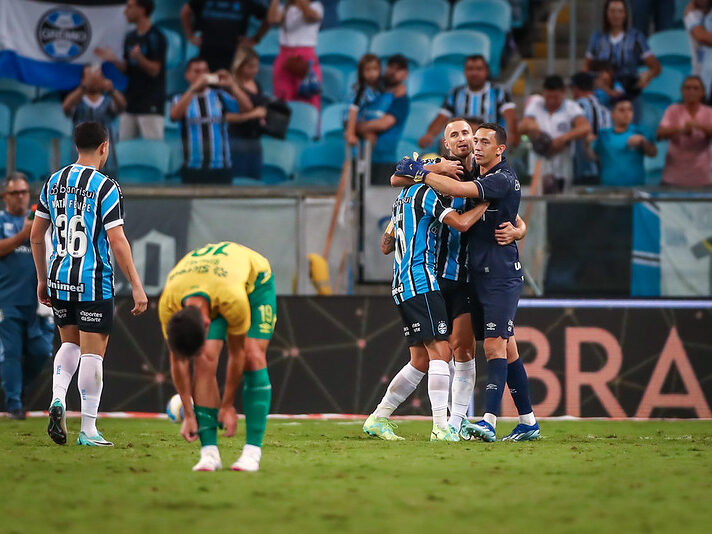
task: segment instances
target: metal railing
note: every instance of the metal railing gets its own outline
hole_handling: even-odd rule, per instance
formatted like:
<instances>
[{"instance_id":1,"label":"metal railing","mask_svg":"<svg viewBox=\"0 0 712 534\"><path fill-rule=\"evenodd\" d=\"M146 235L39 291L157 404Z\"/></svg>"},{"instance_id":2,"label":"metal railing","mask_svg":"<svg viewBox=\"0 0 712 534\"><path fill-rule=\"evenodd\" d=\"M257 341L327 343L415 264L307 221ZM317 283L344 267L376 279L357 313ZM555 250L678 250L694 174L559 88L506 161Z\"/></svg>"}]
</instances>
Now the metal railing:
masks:
<instances>
[{"instance_id":1,"label":"metal railing","mask_svg":"<svg viewBox=\"0 0 712 534\"><path fill-rule=\"evenodd\" d=\"M523 77L525 86L524 89L524 98L528 97L531 93L531 70L528 61L521 61L516 67L505 83L504 85L504 89L511 94L513 86L519 79Z\"/></svg>"},{"instance_id":2,"label":"metal railing","mask_svg":"<svg viewBox=\"0 0 712 534\"><path fill-rule=\"evenodd\" d=\"M576 0L560 0L555 6L548 18L547 23L547 75L555 74L555 54L556 32L557 20L562 10L567 6L569 7L569 74L573 74L575 69L576 55L576 41L577 37L576 20Z\"/></svg>"}]
</instances>

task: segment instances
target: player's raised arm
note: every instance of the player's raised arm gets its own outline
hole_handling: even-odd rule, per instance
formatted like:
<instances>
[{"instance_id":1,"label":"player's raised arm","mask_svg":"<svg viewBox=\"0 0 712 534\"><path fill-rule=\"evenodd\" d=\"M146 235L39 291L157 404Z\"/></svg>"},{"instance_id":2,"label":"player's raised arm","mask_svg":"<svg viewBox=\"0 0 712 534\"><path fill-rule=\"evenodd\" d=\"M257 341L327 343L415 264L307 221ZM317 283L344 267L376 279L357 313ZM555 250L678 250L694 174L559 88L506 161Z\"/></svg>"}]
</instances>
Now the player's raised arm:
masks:
<instances>
[{"instance_id":1,"label":"player's raised arm","mask_svg":"<svg viewBox=\"0 0 712 534\"><path fill-rule=\"evenodd\" d=\"M426 169L423 161L404 158L397 163L395 175L411 178L417 183L424 182L441 193L451 196L465 198L476 198L480 197L478 188L474 182L462 182L455 180L443 175L432 172Z\"/></svg>"},{"instance_id":2,"label":"player's raised arm","mask_svg":"<svg viewBox=\"0 0 712 534\"><path fill-rule=\"evenodd\" d=\"M423 161L425 170L455 179L459 179L464 173L464 169L462 163L456 160L443 159L439 159L429 163L427 159ZM391 177L390 182L392 187L407 187L415 183L412 178L397 174L398 171L396 166L396 171ZM417 160L417 154L413 155Z\"/></svg>"}]
</instances>

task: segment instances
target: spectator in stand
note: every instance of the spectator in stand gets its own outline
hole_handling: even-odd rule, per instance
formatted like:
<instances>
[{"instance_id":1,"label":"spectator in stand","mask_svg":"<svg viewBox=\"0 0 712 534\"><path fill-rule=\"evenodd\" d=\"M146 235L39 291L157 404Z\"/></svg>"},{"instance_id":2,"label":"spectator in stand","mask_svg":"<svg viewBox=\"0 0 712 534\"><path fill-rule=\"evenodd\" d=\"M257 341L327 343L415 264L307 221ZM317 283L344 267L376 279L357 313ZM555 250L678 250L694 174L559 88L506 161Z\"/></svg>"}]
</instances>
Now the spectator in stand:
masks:
<instances>
[{"instance_id":1,"label":"spectator in stand","mask_svg":"<svg viewBox=\"0 0 712 534\"><path fill-rule=\"evenodd\" d=\"M233 167L233 176L260 179L263 158L262 151L261 138L268 100L256 78L259 68L259 57L253 48L245 46L239 46L232 67L232 74L237 85L248 97L253 107L249 112L237 114L228 126L231 156Z\"/></svg>"},{"instance_id":2,"label":"spectator in stand","mask_svg":"<svg viewBox=\"0 0 712 534\"><path fill-rule=\"evenodd\" d=\"M615 103L611 114L613 122L613 128L600 130L598 135L590 147L590 158L599 160L600 166L601 185L622 187L639 186L645 185L645 179L644 156L653 157L657 156L657 148L654 142L654 136L642 125L633 124L633 105L630 99L622 98Z\"/></svg>"},{"instance_id":3,"label":"spectator in stand","mask_svg":"<svg viewBox=\"0 0 712 534\"><path fill-rule=\"evenodd\" d=\"M165 71L167 46L165 37L158 28L152 26L150 17L154 9L154 0L128 0L126 4L125 15L129 23L136 25L136 29L127 34L124 41L124 59L119 59L109 47L97 48L94 53L102 59L114 63L117 68L127 76L128 84L125 92L126 102L126 112L120 116L119 139L124 140L139 137L162 140L164 135L164 102L166 98Z\"/></svg>"},{"instance_id":4,"label":"spectator in stand","mask_svg":"<svg viewBox=\"0 0 712 534\"><path fill-rule=\"evenodd\" d=\"M670 28L675 19L675 0L632 0L633 26L644 35L649 35L651 19L654 23L655 32L662 31Z\"/></svg>"},{"instance_id":5,"label":"spectator in stand","mask_svg":"<svg viewBox=\"0 0 712 534\"><path fill-rule=\"evenodd\" d=\"M688 33L691 50L692 74L701 76L705 89L705 99L709 101L711 96L712 82L712 0L694 0L688 7L684 19L685 27Z\"/></svg>"},{"instance_id":6,"label":"spectator in stand","mask_svg":"<svg viewBox=\"0 0 712 534\"><path fill-rule=\"evenodd\" d=\"M252 105L250 99L235 82L228 71L223 70L211 74L205 59L198 57L187 61L185 77L190 85L188 90L182 95L175 95L169 115L172 121L180 121L181 137L183 141L184 164L181 171L182 183L187 184L229 184L232 180L232 170L227 125L241 109L244 112L252 110Z\"/></svg>"},{"instance_id":7,"label":"spectator in stand","mask_svg":"<svg viewBox=\"0 0 712 534\"><path fill-rule=\"evenodd\" d=\"M269 24L280 26L279 42L280 50L273 67L273 88L276 97L288 101L304 101L319 109L321 105L321 85L322 75L316 51L320 24L323 17L323 7L321 2L305 0L286 0L285 6L280 5L280 0L271 0L268 15Z\"/></svg>"},{"instance_id":8,"label":"spectator in stand","mask_svg":"<svg viewBox=\"0 0 712 534\"><path fill-rule=\"evenodd\" d=\"M181 7L180 18L187 40L200 49L200 56L206 60L211 72L230 68L238 46L243 45L252 47L259 42L269 29L266 19L267 11L266 6L259 0L190 0ZM251 16L264 21L253 37L246 36Z\"/></svg>"},{"instance_id":9,"label":"spectator in stand","mask_svg":"<svg viewBox=\"0 0 712 534\"><path fill-rule=\"evenodd\" d=\"M599 130L612 127L610 111L600 103L594 94L594 79L592 74L585 72L579 72L571 78L571 91L576 103L582 108L584 116L591 126L591 133L594 137L598 135ZM585 140L579 138L575 143L573 184L578 185L595 185L599 183L599 171L597 162L588 158L588 153Z\"/></svg>"},{"instance_id":10,"label":"spectator in stand","mask_svg":"<svg viewBox=\"0 0 712 534\"><path fill-rule=\"evenodd\" d=\"M710 141L712 137L712 107L703 105L704 89L701 78L697 76L688 76L682 86L682 103L673 104L668 107L658 128L657 135L659 139L669 139L669 144L661 182L666 185L685 187L702 187L712 185L712 155L710 147Z\"/></svg>"},{"instance_id":11,"label":"spectator in stand","mask_svg":"<svg viewBox=\"0 0 712 534\"><path fill-rule=\"evenodd\" d=\"M559 75L550 75L545 78L543 86L543 95L535 95L530 98L519 126L519 133L528 135L533 143L534 149L542 163L541 174L544 194L561 193L571 185L573 168L572 157L573 141L586 138L592 129L586 119L582 108L572 100L565 98L565 83Z\"/></svg>"},{"instance_id":12,"label":"spectator in stand","mask_svg":"<svg viewBox=\"0 0 712 534\"><path fill-rule=\"evenodd\" d=\"M52 355L52 339L43 328L37 315L37 280L29 240L32 223L30 208L30 189L26 176L21 173L12 173L4 180L2 196L5 203L5 210L0 212L0 378L5 397L5 405L11 419L26 419L22 398L23 386L29 385L47 363Z\"/></svg>"},{"instance_id":13,"label":"spectator in stand","mask_svg":"<svg viewBox=\"0 0 712 534\"><path fill-rule=\"evenodd\" d=\"M348 101L350 103L344 133L345 140L350 145L355 145L359 142L356 133L356 122L365 121L378 117L369 116L368 105L379 97L383 91L381 76L381 66L380 59L374 54L365 54L359 61L357 72L357 81L351 89Z\"/></svg>"},{"instance_id":14,"label":"spectator in stand","mask_svg":"<svg viewBox=\"0 0 712 534\"><path fill-rule=\"evenodd\" d=\"M606 0L603 13L603 31L595 32L592 36L586 54L583 71L593 71L592 65L593 61L608 62L613 68L613 81L621 84L629 98L635 99L651 80L661 73L661 65L649 48L645 35L636 29L629 27L627 8L625 0ZM649 68L641 73L637 73L640 65L645 65Z\"/></svg>"},{"instance_id":15,"label":"spectator in stand","mask_svg":"<svg viewBox=\"0 0 712 534\"><path fill-rule=\"evenodd\" d=\"M464 72L467 84L452 89L444 100L440 113L430 124L426 133L419 139L418 144L422 149L431 146L435 138L439 135L449 119L453 117L464 117L470 122L482 123L487 122L496 122L507 129L508 146L516 147L519 143L519 134L517 126L515 106L509 94L502 88L489 82L489 67L485 58L481 55L473 55L466 58L464 68Z\"/></svg>"},{"instance_id":16,"label":"spectator in stand","mask_svg":"<svg viewBox=\"0 0 712 534\"><path fill-rule=\"evenodd\" d=\"M370 141L373 146L372 161L376 163L391 163L398 160L396 152L397 145L400 140L410 108L410 103L407 95L406 82L408 75L408 60L399 53L390 57L387 62L384 78L384 92L368 104L364 105L364 111L376 118L357 122L356 127L356 133L360 138Z\"/></svg>"},{"instance_id":17,"label":"spectator in stand","mask_svg":"<svg viewBox=\"0 0 712 534\"><path fill-rule=\"evenodd\" d=\"M610 110L613 103L625 95L625 91L620 82L614 81L614 74L610 63L595 61L591 63L591 68L590 72L595 76L594 83L594 95L601 104Z\"/></svg>"},{"instance_id":18,"label":"spectator in stand","mask_svg":"<svg viewBox=\"0 0 712 534\"><path fill-rule=\"evenodd\" d=\"M99 122L107 129L111 148L107 162L101 171L115 178L117 170L116 152L113 147L117 138L114 126L116 117L126 108L126 101L122 94L114 88L112 81L103 76L101 69L90 66L85 66L80 85L66 96L62 104L64 113L72 119L74 126L80 123L90 121Z\"/></svg>"}]
</instances>

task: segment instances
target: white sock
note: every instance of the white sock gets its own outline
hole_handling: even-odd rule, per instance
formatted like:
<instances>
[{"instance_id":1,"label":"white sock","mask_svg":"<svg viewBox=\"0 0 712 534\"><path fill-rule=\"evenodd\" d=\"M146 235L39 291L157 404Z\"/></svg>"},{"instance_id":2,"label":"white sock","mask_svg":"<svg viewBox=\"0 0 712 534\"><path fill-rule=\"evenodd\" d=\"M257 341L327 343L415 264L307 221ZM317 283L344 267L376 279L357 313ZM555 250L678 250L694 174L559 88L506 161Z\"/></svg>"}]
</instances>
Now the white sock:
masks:
<instances>
[{"instance_id":1,"label":"white sock","mask_svg":"<svg viewBox=\"0 0 712 534\"><path fill-rule=\"evenodd\" d=\"M52 390L52 402L58 398L66 410L66 393L79 364L81 354L79 346L73 343L65 342L59 348L54 358L54 368Z\"/></svg>"},{"instance_id":2,"label":"white sock","mask_svg":"<svg viewBox=\"0 0 712 534\"><path fill-rule=\"evenodd\" d=\"M455 376L455 365L454 354L448 363L449 367L449 388L448 393L449 391L448 402L448 411L452 416L453 410L453 402L452 389L453 383Z\"/></svg>"},{"instance_id":3,"label":"white sock","mask_svg":"<svg viewBox=\"0 0 712 534\"><path fill-rule=\"evenodd\" d=\"M466 362L455 362L454 366L455 370L454 379L451 386L452 408L449 424L456 429L460 428L462 420L466 418L468 407L471 401L474 389L476 372L474 359Z\"/></svg>"},{"instance_id":4,"label":"white sock","mask_svg":"<svg viewBox=\"0 0 712 534\"><path fill-rule=\"evenodd\" d=\"M448 362L441 360L431 360L429 363L428 380L428 392L433 415L433 423L444 429L447 428L447 406L449 379L449 367Z\"/></svg>"},{"instance_id":5,"label":"white sock","mask_svg":"<svg viewBox=\"0 0 712 534\"><path fill-rule=\"evenodd\" d=\"M80 361L78 379L78 385L81 398L81 431L88 436L96 436L98 433L96 426L96 422L103 384L103 361L102 357L96 354L83 354Z\"/></svg>"},{"instance_id":6,"label":"white sock","mask_svg":"<svg viewBox=\"0 0 712 534\"><path fill-rule=\"evenodd\" d=\"M246 454L248 455L255 456L258 461L261 459L261 447L249 444L245 444L242 451L242 454Z\"/></svg>"},{"instance_id":7,"label":"white sock","mask_svg":"<svg viewBox=\"0 0 712 534\"><path fill-rule=\"evenodd\" d=\"M496 428L496 424L497 418L494 414L490 413L485 413L483 417L484 421L485 421L490 424L493 428Z\"/></svg>"},{"instance_id":8,"label":"white sock","mask_svg":"<svg viewBox=\"0 0 712 534\"><path fill-rule=\"evenodd\" d=\"M524 424L530 426L535 425L536 421L535 417L532 411L530 413L522 415L519 416L519 423Z\"/></svg>"},{"instance_id":9,"label":"white sock","mask_svg":"<svg viewBox=\"0 0 712 534\"><path fill-rule=\"evenodd\" d=\"M207 454L210 455L214 455L219 457L219 451L217 445L207 445L201 447L201 457Z\"/></svg>"},{"instance_id":10,"label":"white sock","mask_svg":"<svg viewBox=\"0 0 712 534\"><path fill-rule=\"evenodd\" d=\"M388 418L398 407L417 387L425 374L408 363L400 370L392 380L387 389L386 393L374 412L374 416L378 418L383 417Z\"/></svg>"}]
</instances>

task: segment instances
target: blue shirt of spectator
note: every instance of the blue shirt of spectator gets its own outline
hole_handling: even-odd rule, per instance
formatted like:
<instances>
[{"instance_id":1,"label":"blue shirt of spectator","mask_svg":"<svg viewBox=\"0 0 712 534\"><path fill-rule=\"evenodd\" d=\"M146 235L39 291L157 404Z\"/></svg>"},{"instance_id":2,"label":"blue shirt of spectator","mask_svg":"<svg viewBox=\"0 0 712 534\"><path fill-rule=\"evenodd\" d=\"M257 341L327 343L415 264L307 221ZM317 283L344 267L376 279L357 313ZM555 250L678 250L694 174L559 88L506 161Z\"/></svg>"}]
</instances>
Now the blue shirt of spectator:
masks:
<instances>
[{"instance_id":1,"label":"blue shirt of spectator","mask_svg":"<svg viewBox=\"0 0 712 534\"><path fill-rule=\"evenodd\" d=\"M600 158L600 171L601 185L608 186L640 186L645 184L644 152L639 148L631 148L628 144L629 139L635 135L642 135L649 143L654 143L654 137L651 131L642 125L632 124L624 131L618 133L613 127L600 131L598 137L594 143L593 148Z\"/></svg>"},{"instance_id":2,"label":"blue shirt of spectator","mask_svg":"<svg viewBox=\"0 0 712 534\"><path fill-rule=\"evenodd\" d=\"M409 98L405 95L396 98L392 92L387 92L380 95L369 108L376 119L386 115L392 115L396 121L392 127L379 133L376 143L373 150L373 162L394 162L397 158L396 149L402 135L408 115L410 107Z\"/></svg>"},{"instance_id":3,"label":"blue shirt of spectator","mask_svg":"<svg viewBox=\"0 0 712 534\"><path fill-rule=\"evenodd\" d=\"M34 314L37 304L36 289L37 285L34 264L28 238L19 246L4 256L0 256L0 299L2 314L6 317L13 317L19 312L17 307L30 306ZM5 211L0 211L0 240L12 237L21 232L26 218L29 213L21 215L13 215Z\"/></svg>"}]
</instances>

